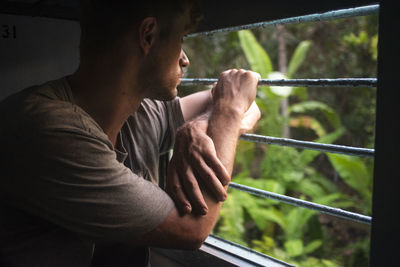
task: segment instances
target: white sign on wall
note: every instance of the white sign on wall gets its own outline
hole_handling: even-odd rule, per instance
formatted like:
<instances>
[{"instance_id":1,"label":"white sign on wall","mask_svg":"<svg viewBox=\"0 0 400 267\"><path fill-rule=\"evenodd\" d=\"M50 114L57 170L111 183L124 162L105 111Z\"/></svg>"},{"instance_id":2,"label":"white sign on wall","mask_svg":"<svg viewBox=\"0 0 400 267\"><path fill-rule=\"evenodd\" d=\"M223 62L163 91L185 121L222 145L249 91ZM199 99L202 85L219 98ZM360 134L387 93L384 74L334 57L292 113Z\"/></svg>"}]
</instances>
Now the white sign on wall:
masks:
<instances>
[{"instance_id":1,"label":"white sign on wall","mask_svg":"<svg viewBox=\"0 0 400 267\"><path fill-rule=\"evenodd\" d=\"M76 70L79 60L79 39L80 31L78 22L74 21L34 17L0 14L0 100L12 93L33 85L41 84L49 80L52 80L70 74Z\"/></svg>"}]
</instances>

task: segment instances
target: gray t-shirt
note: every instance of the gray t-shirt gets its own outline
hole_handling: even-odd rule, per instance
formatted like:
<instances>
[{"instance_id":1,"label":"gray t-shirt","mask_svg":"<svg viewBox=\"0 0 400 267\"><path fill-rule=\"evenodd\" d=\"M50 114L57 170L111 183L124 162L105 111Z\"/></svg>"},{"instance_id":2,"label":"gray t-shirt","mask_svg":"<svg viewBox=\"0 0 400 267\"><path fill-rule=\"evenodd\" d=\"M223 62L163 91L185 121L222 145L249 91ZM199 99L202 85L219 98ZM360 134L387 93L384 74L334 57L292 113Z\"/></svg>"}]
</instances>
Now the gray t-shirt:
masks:
<instances>
[{"instance_id":1,"label":"gray t-shirt","mask_svg":"<svg viewBox=\"0 0 400 267\"><path fill-rule=\"evenodd\" d=\"M130 116L121 131L115 148L98 124L84 111L74 104L72 94L66 79L62 78L45 84L27 89L4 100L0 105L2 150L0 188L0 263L14 263L19 266L89 266L95 241L120 242L128 242L153 229L162 222L174 207L173 200L157 185L164 182L159 177L160 156L166 153L172 147L176 129L184 122L178 99L167 102L144 100L138 111Z\"/></svg>"}]
</instances>

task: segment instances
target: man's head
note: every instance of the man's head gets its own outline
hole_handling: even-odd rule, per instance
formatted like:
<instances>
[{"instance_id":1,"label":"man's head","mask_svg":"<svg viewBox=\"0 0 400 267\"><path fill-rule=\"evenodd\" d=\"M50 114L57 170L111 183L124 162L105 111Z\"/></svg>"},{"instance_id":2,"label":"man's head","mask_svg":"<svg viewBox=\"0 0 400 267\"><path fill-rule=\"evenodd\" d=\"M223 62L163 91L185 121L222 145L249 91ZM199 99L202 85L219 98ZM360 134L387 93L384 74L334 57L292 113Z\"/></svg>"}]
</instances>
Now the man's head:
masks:
<instances>
[{"instance_id":1,"label":"man's head","mask_svg":"<svg viewBox=\"0 0 400 267\"><path fill-rule=\"evenodd\" d=\"M123 57L129 57L130 53L140 52L141 56L137 63L138 68L139 86L146 90L145 97L164 99L169 99L176 95L176 86L182 74L182 68L187 66L189 62L181 47L183 36L194 29L201 17L199 0L148 0L144 1L118 0L81 0L82 4L81 25L81 62L89 58L95 58L102 54L112 51L124 51Z\"/></svg>"}]
</instances>

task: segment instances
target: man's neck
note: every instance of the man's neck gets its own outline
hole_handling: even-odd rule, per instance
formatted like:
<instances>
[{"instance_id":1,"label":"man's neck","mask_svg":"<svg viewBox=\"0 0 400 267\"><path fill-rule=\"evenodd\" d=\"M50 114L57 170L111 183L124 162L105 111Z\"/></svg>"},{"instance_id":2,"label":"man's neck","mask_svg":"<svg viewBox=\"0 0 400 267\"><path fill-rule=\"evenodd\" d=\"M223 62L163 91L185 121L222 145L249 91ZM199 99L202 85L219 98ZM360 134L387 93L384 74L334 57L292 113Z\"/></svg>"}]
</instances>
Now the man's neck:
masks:
<instances>
[{"instance_id":1,"label":"man's neck","mask_svg":"<svg viewBox=\"0 0 400 267\"><path fill-rule=\"evenodd\" d=\"M94 64L89 67L82 64L76 72L68 78L74 98L75 103L87 112L99 125L107 135L112 143L115 145L117 136L124 123L130 115L137 110L144 96L139 93L139 90L135 90L135 85L132 81L132 72L128 75L124 75L123 69L113 68L107 68L101 67L96 69L95 66L99 66L99 64Z\"/></svg>"}]
</instances>

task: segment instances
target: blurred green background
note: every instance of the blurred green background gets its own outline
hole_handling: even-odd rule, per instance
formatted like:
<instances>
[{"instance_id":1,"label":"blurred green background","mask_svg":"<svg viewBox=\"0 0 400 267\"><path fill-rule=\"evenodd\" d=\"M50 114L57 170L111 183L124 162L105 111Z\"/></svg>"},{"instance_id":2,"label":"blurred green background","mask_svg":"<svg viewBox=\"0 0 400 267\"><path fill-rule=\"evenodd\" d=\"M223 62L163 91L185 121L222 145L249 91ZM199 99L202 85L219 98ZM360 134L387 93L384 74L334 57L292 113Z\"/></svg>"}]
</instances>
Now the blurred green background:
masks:
<instances>
[{"instance_id":1,"label":"blurred green background","mask_svg":"<svg viewBox=\"0 0 400 267\"><path fill-rule=\"evenodd\" d=\"M263 78L355 78L376 77L377 69L378 15L371 15L362 17L270 27L259 29L194 37L185 39L183 47L191 62L186 74L188 78L218 78L222 71L232 68L250 69L259 72ZM369 226L266 199L262 199L239 191L230 190L228 199L223 206L220 218L214 230L214 234L299 266L368 266L370 230ZM360 213L371 216L373 159L350 156L239 141L232 181L258 188ZM257 103L263 115L254 133L270 136L369 148L374 146L376 88L340 88L284 87L264 86L259 88ZM204 86L179 86L179 95L183 96L199 90L208 89Z\"/></svg>"}]
</instances>

